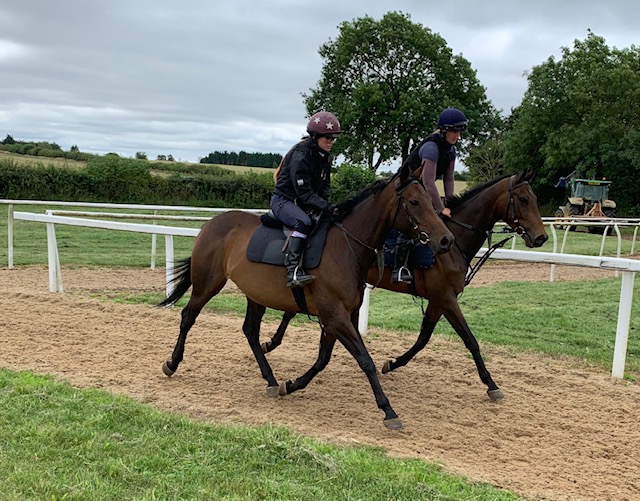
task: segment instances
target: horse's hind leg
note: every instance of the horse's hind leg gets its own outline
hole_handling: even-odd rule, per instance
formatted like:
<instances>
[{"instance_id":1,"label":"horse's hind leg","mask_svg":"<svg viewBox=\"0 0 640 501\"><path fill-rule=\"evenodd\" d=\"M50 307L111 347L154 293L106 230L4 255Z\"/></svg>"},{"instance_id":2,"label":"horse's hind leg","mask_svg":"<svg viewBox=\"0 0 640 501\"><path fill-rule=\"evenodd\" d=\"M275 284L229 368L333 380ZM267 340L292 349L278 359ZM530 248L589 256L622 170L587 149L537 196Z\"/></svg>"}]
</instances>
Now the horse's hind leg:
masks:
<instances>
[{"instance_id":1,"label":"horse's hind leg","mask_svg":"<svg viewBox=\"0 0 640 501\"><path fill-rule=\"evenodd\" d=\"M191 297L188 303L182 310L179 336L171 356L168 360L163 363L162 369L165 375L172 376L175 372L183 359L185 346L187 335L205 304L225 286L226 279L214 286L210 285L204 289L197 284L193 285Z\"/></svg>"},{"instance_id":2,"label":"horse's hind leg","mask_svg":"<svg viewBox=\"0 0 640 501\"><path fill-rule=\"evenodd\" d=\"M285 312L281 321L274 336L270 340L265 342L261 344L261 348L264 354L271 352L281 344L283 338L287 328L291 320L295 317L296 313Z\"/></svg>"},{"instance_id":3,"label":"horse's hind leg","mask_svg":"<svg viewBox=\"0 0 640 501\"><path fill-rule=\"evenodd\" d=\"M394 360L389 360L385 362L382 368L382 373L385 374L398 368L404 366L419 352L427 345L430 339L441 314L438 314L436 320L429 319L429 308L427 308L421 324L421 329L418 338L412 347L403 354Z\"/></svg>"},{"instance_id":4,"label":"horse's hind leg","mask_svg":"<svg viewBox=\"0 0 640 501\"><path fill-rule=\"evenodd\" d=\"M261 321L266 308L247 298L247 308L245 318L243 325L243 331L259 366L262 376L268 383L267 393L271 396L277 396L279 387L271 368L263 352L263 350L259 342L259 333Z\"/></svg>"},{"instance_id":5,"label":"horse's hind leg","mask_svg":"<svg viewBox=\"0 0 640 501\"><path fill-rule=\"evenodd\" d=\"M330 360L336 340L334 336L326 334L323 330L320 339L320 346L318 356L316 361L310 369L306 373L299 377L294 381L290 380L280 385L280 395L285 395L304 388L308 385L315 376L325 368Z\"/></svg>"},{"instance_id":6,"label":"horse's hind leg","mask_svg":"<svg viewBox=\"0 0 640 501\"><path fill-rule=\"evenodd\" d=\"M500 400L505 397L502 392L493 380L488 370L485 365L477 340L470 329L456 301L450 310L444 312L445 316L472 355L480 378L487 387L487 393L490 399L494 401Z\"/></svg>"}]
</instances>

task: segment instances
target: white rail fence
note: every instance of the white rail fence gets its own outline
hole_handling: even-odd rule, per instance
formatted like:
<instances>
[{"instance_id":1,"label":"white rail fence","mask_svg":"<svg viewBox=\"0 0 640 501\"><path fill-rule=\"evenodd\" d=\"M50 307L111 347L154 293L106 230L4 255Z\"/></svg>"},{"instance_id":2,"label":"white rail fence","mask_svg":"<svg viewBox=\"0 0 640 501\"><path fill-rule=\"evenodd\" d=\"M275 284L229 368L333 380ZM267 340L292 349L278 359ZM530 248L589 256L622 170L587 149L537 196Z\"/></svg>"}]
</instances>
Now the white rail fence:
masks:
<instances>
[{"instance_id":1,"label":"white rail fence","mask_svg":"<svg viewBox=\"0 0 640 501\"><path fill-rule=\"evenodd\" d=\"M8 246L8 266L11 270L14 266L14 206L19 205L29 205L53 207L83 207L97 209L108 209L131 210L153 211L153 214L135 214L124 215L112 212L108 213L95 212L65 211L47 210L49 214L66 212L67 214L86 215L97 217L119 218L124 217L143 219L161 220L165 219L186 220L192 219L205 220L209 218L190 218L186 216L169 216L157 215L158 211L196 212L213 214L234 210L244 210L257 213L266 212L268 209L257 209L253 210L243 209L216 208L181 206L148 205L142 204L126 204L79 202L24 200L0 199L0 203L8 206L7 220ZM156 242L156 234L152 234L151 268L155 270Z\"/></svg>"},{"instance_id":2,"label":"white rail fence","mask_svg":"<svg viewBox=\"0 0 640 501\"><path fill-rule=\"evenodd\" d=\"M578 266L615 270L622 273L622 280L613 360L612 377L623 378L627 349L635 274L640 271L640 261L615 257L592 256L498 249L491 256L492 258L519 261ZM174 262L173 235L196 237L200 229L174 227L77 218L48 214L38 214L26 212L13 212L13 218L21 220L47 223L49 282L51 292L64 292L54 224L81 226L164 235L166 251L166 277L167 295L172 292L171 276ZM369 288L367 286L361 311L359 328L361 333L365 334L368 326ZM482 255L487 249L481 249L477 256Z\"/></svg>"},{"instance_id":3,"label":"white rail fence","mask_svg":"<svg viewBox=\"0 0 640 501\"><path fill-rule=\"evenodd\" d=\"M131 214L112 212L84 211L76 211L48 209L47 214L116 219L135 219L140 220L151 219L155 225L157 220L207 221L210 217L193 217L181 215L157 215L158 211L172 211L209 213L213 215L231 210L244 210L257 213L264 213L268 209L239 209L152 205L100 203L43 201L27 200L12 200L0 199L0 204L8 204L8 268L13 268L14 262L13 235L14 205L43 205L50 206L125 209L153 211L153 214ZM571 227L579 226L594 227L603 227L599 256L603 256L609 228L615 232L617 240L616 258L621 256L622 240L621 227L634 227L630 255L635 255L635 246L640 225L640 218L617 218L613 219L599 218L565 218L560 220L555 217L543 217L543 223L550 228L552 237L552 252L564 254ZM157 234L152 233L151 250L151 269L155 269L156 263ZM558 229L565 229L561 246L558 250ZM549 281L554 281L556 264L551 264ZM516 239L513 239L511 249L515 249ZM505 226L505 223L497 223L497 227Z\"/></svg>"}]
</instances>

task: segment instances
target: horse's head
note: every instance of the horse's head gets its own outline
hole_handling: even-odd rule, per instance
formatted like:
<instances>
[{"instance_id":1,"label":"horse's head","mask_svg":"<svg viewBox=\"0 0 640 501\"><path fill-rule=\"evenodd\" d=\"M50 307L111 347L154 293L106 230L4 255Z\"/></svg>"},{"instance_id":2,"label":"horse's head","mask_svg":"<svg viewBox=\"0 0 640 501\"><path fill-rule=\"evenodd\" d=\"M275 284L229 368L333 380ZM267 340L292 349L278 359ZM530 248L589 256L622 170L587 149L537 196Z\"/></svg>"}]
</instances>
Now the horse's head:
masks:
<instances>
[{"instance_id":1,"label":"horse's head","mask_svg":"<svg viewBox=\"0 0 640 501\"><path fill-rule=\"evenodd\" d=\"M394 219L393 226L400 231L409 235L425 244L429 244L435 253L445 253L449 251L454 241L454 237L433 208L432 200L420 182L410 175L409 165L403 165L392 181L396 193L398 205Z\"/></svg>"},{"instance_id":2,"label":"horse's head","mask_svg":"<svg viewBox=\"0 0 640 501\"><path fill-rule=\"evenodd\" d=\"M541 246L549 239L540 215L536 197L529 183L535 175L535 171L528 170L518 175L513 175L508 178L508 197L506 210L506 214L503 218L505 222L511 226L513 230L523 238L526 246L532 248Z\"/></svg>"}]
</instances>

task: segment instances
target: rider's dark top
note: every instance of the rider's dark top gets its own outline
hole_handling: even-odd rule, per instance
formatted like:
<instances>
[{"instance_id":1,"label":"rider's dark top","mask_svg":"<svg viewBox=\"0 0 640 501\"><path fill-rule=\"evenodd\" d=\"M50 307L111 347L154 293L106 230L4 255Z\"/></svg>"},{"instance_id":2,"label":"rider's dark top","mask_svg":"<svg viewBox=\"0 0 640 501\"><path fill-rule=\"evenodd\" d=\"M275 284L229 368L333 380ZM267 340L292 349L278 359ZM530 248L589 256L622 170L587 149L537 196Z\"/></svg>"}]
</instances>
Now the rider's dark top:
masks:
<instances>
[{"instance_id":1,"label":"rider's dark top","mask_svg":"<svg viewBox=\"0 0 640 501\"><path fill-rule=\"evenodd\" d=\"M422 165L422 161L424 148L428 142L432 142L436 144L439 152L437 159L437 164L436 178L443 177L450 165L451 161L455 160L456 156L456 150L455 145L448 143L440 133L436 132L428 136L413 149L405 161L405 163L409 163L412 172Z\"/></svg>"},{"instance_id":2,"label":"rider's dark top","mask_svg":"<svg viewBox=\"0 0 640 501\"><path fill-rule=\"evenodd\" d=\"M328 201L330 193L330 174L331 158L330 154L319 149L312 138L307 138L295 145L285 156L280 173L275 186L275 193L295 203L306 211L312 210L319 211L327 210L330 205Z\"/></svg>"}]
</instances>

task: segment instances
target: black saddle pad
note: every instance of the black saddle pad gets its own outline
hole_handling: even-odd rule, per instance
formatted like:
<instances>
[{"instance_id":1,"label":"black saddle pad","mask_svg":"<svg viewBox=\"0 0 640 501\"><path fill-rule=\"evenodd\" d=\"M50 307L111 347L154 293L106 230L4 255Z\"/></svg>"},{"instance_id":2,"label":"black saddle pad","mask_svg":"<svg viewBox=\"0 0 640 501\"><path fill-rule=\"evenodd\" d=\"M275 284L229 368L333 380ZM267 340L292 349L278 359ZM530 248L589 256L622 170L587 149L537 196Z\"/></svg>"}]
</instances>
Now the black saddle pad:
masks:
<instances>
[{"instance_id":1,"label":"black saddle pad","mask_svg":"<svg viewBox=\"0 0 640 501\"><path fill-rule=\"evenodd\" d=\"M284 266L284 254L283 249L286 238L282 228L278 228L268 227L261 223L254 233L247 248L246 254L248 261ZM330 226L330 221L320 221L312 233L307 239L307 245L303 257L303 266L304 270L316 268L320 263L328 229Z\"/></svg>"},{"instance_id":2,"label":"black saddle pad","mask_svg":"<svg viewBox=\"0 0 640 501\"><path fill-rule=\"evenodd\" d=\"M431 268L434 264L435 260L435 256L430 246L419 243L415 243L410 251L408 261L408 267L412 269L413 267L424 268ZM397 230L393 229L385 242L384 251L384 262L385 266L394 267L394 254L397 235Z\"/></svg>"}]
</instances>

